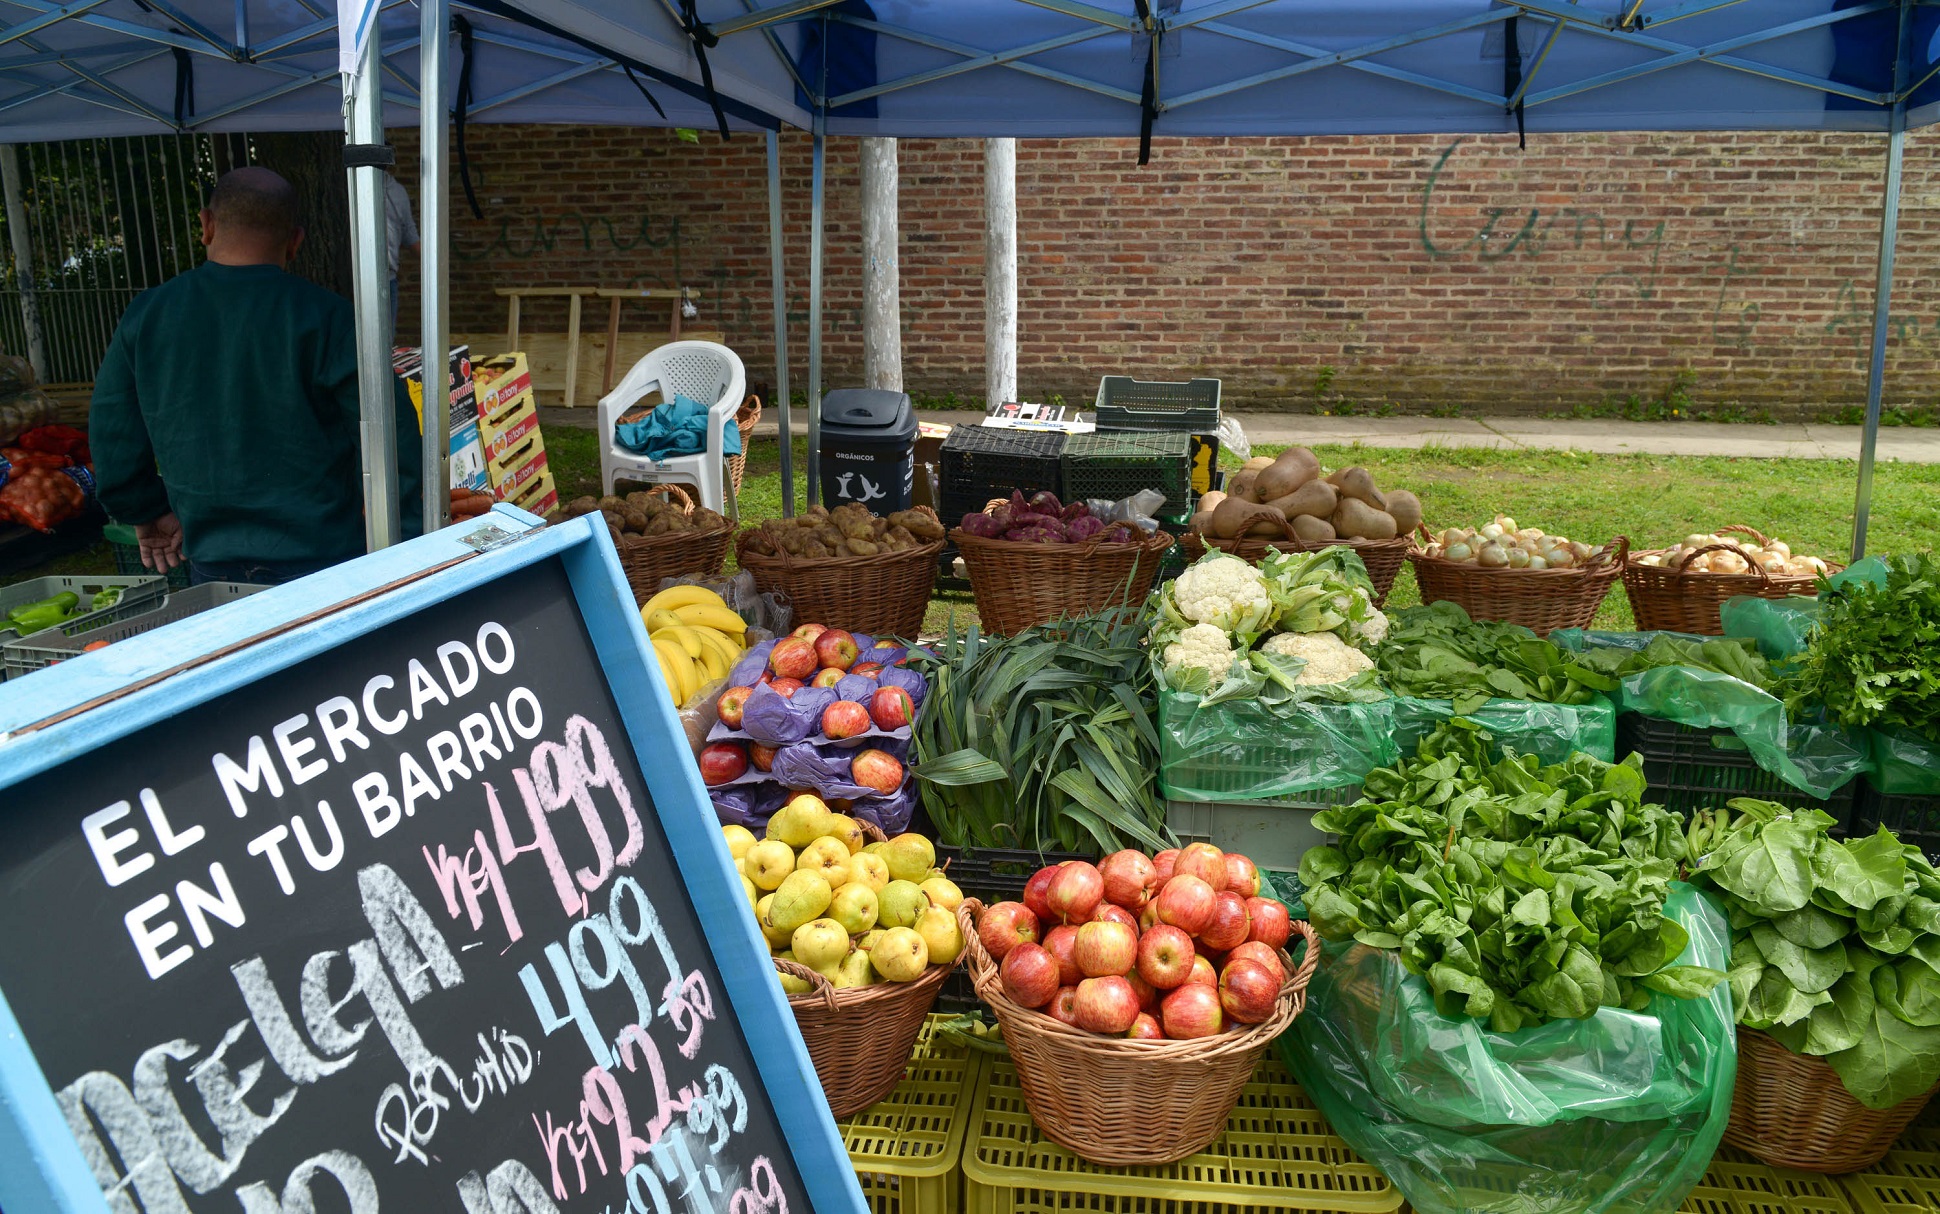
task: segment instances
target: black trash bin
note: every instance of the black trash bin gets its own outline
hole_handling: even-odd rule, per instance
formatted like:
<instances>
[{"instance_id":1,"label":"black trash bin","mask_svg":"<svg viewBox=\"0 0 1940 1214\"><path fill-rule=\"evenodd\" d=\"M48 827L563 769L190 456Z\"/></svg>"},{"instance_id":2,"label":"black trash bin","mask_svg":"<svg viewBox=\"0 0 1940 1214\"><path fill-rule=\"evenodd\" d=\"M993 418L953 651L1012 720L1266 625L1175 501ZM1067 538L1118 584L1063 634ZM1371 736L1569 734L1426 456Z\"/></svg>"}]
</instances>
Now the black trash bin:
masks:
<instances>
[{"instance_id":1,"label":"black trash bin","mask_svg":"<svg viewBox=\"0 0 1940 1214\"><path fill-rule=\"evenodd\" d=\"M848 502L857 502L879 515L911 507L914 475L914 447L919 428L908 395L895 390L843 389L827 393L823 402L819 472L822 504L831 509Z\"/></svg>"}]
</instances>

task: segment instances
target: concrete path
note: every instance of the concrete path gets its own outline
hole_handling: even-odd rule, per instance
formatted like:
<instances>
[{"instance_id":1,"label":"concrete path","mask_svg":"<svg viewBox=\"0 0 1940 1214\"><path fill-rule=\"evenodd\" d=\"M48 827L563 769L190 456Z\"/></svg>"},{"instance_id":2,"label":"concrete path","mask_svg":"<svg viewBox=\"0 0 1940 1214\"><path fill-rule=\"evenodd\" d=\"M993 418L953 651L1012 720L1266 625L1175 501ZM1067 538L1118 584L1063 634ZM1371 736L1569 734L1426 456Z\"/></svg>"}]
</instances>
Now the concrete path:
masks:
<instances>
[{"instance_id":1,"label":"concrete path","mask_svg":"<svg viewBox=\"0 0 1940 1214\"><path fill-rule=\"evenodd\" d=\"M1638 454L1858 460L1861 427L1795 423L1776 425L1516 418L1477 419L1332 417L1292 414L1238 414L1238 419L1251 442L1262 444L1355 444L1386 448L1463 447L1576 451L1603 454ZM1881 461L1940 464L1940 428L1882 428L1876 454ZM593 426L594 409L542 408L542 425ZM966 411L922 411L920 421L944 424L970 424L981 420L982 414ZM772 439L779 433L770 409L758 429L762 438ZM793 420L797 435L805 433L805 420L798 414Z\"/></svg>"}]
</instances>

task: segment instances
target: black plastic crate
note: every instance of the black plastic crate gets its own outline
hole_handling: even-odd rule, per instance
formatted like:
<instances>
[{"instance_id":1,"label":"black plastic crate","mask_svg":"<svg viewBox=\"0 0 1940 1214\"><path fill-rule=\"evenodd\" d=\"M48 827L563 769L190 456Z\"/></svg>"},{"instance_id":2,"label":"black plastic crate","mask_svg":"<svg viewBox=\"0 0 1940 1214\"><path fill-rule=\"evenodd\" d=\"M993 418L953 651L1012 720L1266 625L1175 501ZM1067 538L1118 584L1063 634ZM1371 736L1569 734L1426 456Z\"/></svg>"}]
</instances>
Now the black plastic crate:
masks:
<instances>
[{"instance_id":1,"label":"black plastic crate","mask_svg":"<svg viewBox=\"0 0 1940 1214\"><path fill-rule=\"evenodd\" d=\"M965 514L982 511L992 498L1009 498L1014 490L1021 490L1026 496L1043 489L1064 497L1061 460L1068 436L1060 432L1025 431L969 425L953 426L941 449L941 506L939 513L946 528L957 526Z\"/></svg>"},{"instance_id":2,"label":"black plastic crate","mask_svg":"<svg viewBox=\"0 0 1940 1214\"><path fill-rule=\"evenodd\" d=\"M1097 429L1104 431L1142 431L1157 430L1191 434L1211 434L1217 431L1220 419L1220 379L1198 378L1185 382L1139 381L1127 376L1103 376L1100 382L1095 404Z\"/></svg>"},{"instance_id":3,"label":"black plastic crate","mask_svg":"<svg viewBox=\"0 0 1940 1214\"><path fill-rule=\"evenodd\" d=\"M1637 713L1621 713L1616 720L1616 756L1620 760L1634 751L1643 757L1648 799L1682 814L1695 809L1721 807L1733 797L1751 797L1797 808L1818 808L1838 820L1838 834L1853 816L1858 780L1849 783L1821 801L1759 766L1731 730L1694 728Z\"/></svg>"},{"instance_id":4,"label":"black plastic crate","mask_svg":"<svg viewBox=\"0 0 1940 1214\"><path fill-rule=\"evenodd\" d=\"M1069 860L1084 860L1095 864L1100 857L1095 853L1053 851L1039 852L1027 849L968 848L940 845L936 847L938 867L944 867L948 877L968 897L977 898L987 905L1006 900L1021 900L1025 885L1032 874L1044 867Z\"/></svg>"},{"instance_id":5,"label":"black plastic crate","mask_svg":"<svg viewBox=\"0 0 1940 1214\"><path fill-rule=\"evenodd\" d=\"M1919 847L1934 863L1940 864L1940 795L1907 795L1882 793L1862 778L1856 800L1850 834L1856 838L1872 834L1883 824L1903 842Z\"/></svg>"},{"instance_id":6,"label":"black plastic crate","mask_svg":"<svg viewBox=\"0 0 1940 1214\"><path fill-rule=\"evenodd\" d=\"M1140 432L1079 434L1071 436L1062 454L1063 497L1068 501L1105 500L1113 503L1145 489L1155 489L1166 496L1162 512L1175 515L1190 510L1190 436L1184 433Z\"/></svg>"}]
</instances>

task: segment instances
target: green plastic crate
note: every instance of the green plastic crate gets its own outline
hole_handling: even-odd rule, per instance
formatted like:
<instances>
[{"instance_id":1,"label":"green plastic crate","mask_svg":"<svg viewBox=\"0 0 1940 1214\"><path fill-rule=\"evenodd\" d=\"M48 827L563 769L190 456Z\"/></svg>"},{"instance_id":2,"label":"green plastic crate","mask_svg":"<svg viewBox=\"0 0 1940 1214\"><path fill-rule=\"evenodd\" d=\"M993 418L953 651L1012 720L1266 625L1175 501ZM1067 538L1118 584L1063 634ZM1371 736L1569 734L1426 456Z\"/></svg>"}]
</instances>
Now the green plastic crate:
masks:
<instances>
[{"instance_id":1,"label":"green plastic crate","mask_svg":"<svg viewBox=\"0 0 1940 1214\"><path fill-rule=\"evenodd\" d=\"M1940 1208L1940 1126L1917 1124L1909 1129L1883 1160L1860 1172L1839 1179L1852 1199L1854 1214L1931 1214Z\"/></svg>"},{"instance_id":2,"label":"green plastic crate","mask_svg":"<svg viewBox=\"0 0 1940 1214\"><path fill-rule=\"evenodd\" d=\"M1721 1148L1707 1172L1679 1208L1681 1214L1857 1214L1837 1179L1826 1175L1772 1167L1742 1151L1729 1147Z\"/></svg>"},{"instance_id":3,"label":"green plastic crate","mask_svg":"<svg viewBox=\"0 0 1940 1214\"><path fill-rule=\"evenodd\" d=\"M930 1015L921 1031L903 1081L882 1102L837 1123L871 1214L957 1214L961 1209L960 1162L968 1125L970 1099L986 1054L935 1040L936 1027L945 1017Z\"/></svg>"},{"instance_id":4,"label":"green plastic crate","mask_svg":"<svg viewBox=\"0 0 1940 1214\"><path fill-rule=\"evenodd\" d=\"M1271 802L1194 802L1167 800L1166 823L1183 845L1193 842L1209 842L1225 851L1240 852L1261 868L1286 873L1295 873L1306 850L1325 841L1327 836L1313 827L1313 816L1324 808L1354 803L1361 795L1361 784L1313 790Z\"/></svg>"},{"instance_id":5,"label":"green plastic crate","mask_svg":"<svg viewBox=\"0 0 1940 1214\"><path fill-rule=\"evenodd\" d=\"M1145 489L1154 489L1165 495L1164 514L1190 513L1190 438L1186 433L1124 432L1073 434L1066 443L1061 457L1065 502L1096 500L1116 502Z\"/></svg>"},{"instance_id":6,"label":"green plastic crate","mask_svg":"<svg viewBox=\"0 0 1940 1214\"><path fill-rule=\"evenodd\" d=\"M0 661L11 679L81 655L87 645L100 641L114 643L231 603L270 587L246 584L211 582L168 596L165 602L151 603L146 611L131 618L102 626L83 620L43 631L0 647Z\"/></svg>"}]
</instances>

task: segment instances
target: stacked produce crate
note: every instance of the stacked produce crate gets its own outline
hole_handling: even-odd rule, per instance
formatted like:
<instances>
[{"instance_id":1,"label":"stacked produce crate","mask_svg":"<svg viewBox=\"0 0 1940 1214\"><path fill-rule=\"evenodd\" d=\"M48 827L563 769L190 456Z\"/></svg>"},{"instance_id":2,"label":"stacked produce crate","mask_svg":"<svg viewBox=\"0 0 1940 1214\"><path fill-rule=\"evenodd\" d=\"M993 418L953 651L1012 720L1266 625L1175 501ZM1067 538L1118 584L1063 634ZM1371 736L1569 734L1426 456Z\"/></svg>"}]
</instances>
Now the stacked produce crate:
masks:
<instances>
[{"instance_id":1,"label":"stacked produce crate","mask_svg":"<svg viewBox=\"0 0 1940 1214\"><path fill-rule=\"evenodd\" d=\"M529 365L525 354L516 352L494 357L476 365L478 420L488 479L494 495L534 514L548 515L559 503L539 424Z\"/></svg>"}]
</instances>

